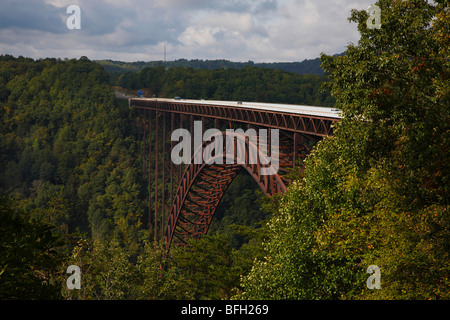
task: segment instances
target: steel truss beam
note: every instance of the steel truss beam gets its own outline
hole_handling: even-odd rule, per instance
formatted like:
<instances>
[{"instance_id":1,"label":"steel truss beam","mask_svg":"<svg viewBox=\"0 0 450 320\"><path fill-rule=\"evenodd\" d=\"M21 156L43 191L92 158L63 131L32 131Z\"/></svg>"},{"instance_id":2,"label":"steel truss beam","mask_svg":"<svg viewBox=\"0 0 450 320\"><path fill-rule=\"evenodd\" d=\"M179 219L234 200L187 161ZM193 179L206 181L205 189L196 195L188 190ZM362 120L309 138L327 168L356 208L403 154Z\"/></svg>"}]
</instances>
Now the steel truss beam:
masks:
<instances>
[{"instance_id":1,"label":"steel truss beam","mask_svg":"<svg viewBox=\"0 0 450 320\"><path fill-rule=\"evenodd\" d=\"M281 113L227 106L201 105L176 102L162 102L130 99L130 105L135 111L138 136L143 142L139 148L143 161L143 171L148 180L148 224L150 229L153 220L155 241L164 240L168 249L173 244L185 245L189 238L197 238L207 233L214 213L223 195L233 180L241 170L245 170L252 176L264 193L270 196L285 191L290 181L287 177L290 169L295 167L300 159L304 159L310 153L310 146L325 136L332 134L332 126L337 120L332 118L307 116L296 114ZM171 151L175 144L169 137L175 128L186 128L193 134L193 125L196 120L202 120L203 130L213 123L215 128L233 128L245 126L256 129L279 129L279 167L276 175L261 175L261 169L266 166L259 162L253 164L249 163L249 154L250 142L246 138L245 143L246 161L242 164L237 163L237 146L234 147L233 164L216 164L208 165L204 162L201 164L175 165L169 160ZM204 142L199 150L194 150L193 138L191 149L192 161L196 156L195 152L203 152L211 142Z\"/></svg>"},{"instance_id":2,"label":"steel truss beam","mask_svg":"<svg viewBox=\"0 0 450 320\"><path fill-rule=\"evenodd\" d=\"M339 120L333 118L278 112L231 106L202 105L180 102L175 102L148 100L130 99L130 107L149 109L157 111L201 117L206 117L210 119L216 119L262 126L266 128L280 129L286 131L324 137L332 134L332 125Z\"/></svg>"}]
</instances>

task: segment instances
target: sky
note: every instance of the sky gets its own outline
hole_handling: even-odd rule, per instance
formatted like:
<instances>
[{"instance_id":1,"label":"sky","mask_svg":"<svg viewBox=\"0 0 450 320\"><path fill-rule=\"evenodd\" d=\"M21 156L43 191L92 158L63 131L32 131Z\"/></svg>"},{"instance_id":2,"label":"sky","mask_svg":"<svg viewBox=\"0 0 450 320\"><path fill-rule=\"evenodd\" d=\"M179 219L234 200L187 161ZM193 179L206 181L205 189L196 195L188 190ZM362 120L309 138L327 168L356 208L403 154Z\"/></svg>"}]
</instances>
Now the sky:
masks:
<instances>
[{"instance_id":1,"label":"sky","mask_svg":"<svg viewBox=\"0 0 450 320\"><path fill-rule=\"evenodd\" d=\"M109 59L129 62L163 60L165 47L167 61L182 59L223 59L242 62L251 60L255 62L292 62L318 58L321 52L334 54L343 52L348 44L358 42L359 36L356 24L348 21L351 9L365 10L376 0L161 0L0 0L0 54L29 57L36 59L49 57L60 58L78 58L85 56L92 60ZM80 7L79 20L74 11L66 11L71 4ZM68 19L71 26L74 21L79 21L81 29L68 28Z\"/></svg>"}]
</instances>

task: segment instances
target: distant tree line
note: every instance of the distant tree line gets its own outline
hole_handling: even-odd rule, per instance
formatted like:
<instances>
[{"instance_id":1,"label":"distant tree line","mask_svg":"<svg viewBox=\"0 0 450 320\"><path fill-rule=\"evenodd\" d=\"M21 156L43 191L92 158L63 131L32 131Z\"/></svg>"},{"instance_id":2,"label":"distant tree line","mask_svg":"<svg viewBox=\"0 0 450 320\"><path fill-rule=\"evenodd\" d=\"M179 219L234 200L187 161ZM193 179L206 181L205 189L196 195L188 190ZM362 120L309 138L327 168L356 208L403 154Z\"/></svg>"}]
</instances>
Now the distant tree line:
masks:
<instances>
[{"instance_id":1,"label":"distant tree line","mask_svg":"<svg viewBox=\"0 0 450 320\"><path fill-rule=\"evenodd\" d=\"M242 281L243 289L237 298L260 299L353 299L448 300L450 296L450 158L449 154L450 128L450 47L449 42L450 14L447 1L401 1L381 0L376 3L382 10L382 26L378 29L367 29L368 12L352 10L350 21L357 23L361 36L358 44L348 46L345 57L322 56L322 66L330 75L329 85L336 100L336 107L342 110L344 117L335 127L334 135L320 141L305 162L304 168L283 196L278 211L273 214L269 224L269 236L264 245L265 257L254 264L252 270ZM380 270L380 286L377 290L367 284L375 264Z\"/></svg>"},{"instance_id":2,"label":"distant tree line","mask_svg":"<svg viewBox=\"0 0 450 320\"><path fill-rule=\"evenodd\" d=\"M326 76L312 75L299 75L295 73L264 68L247 66L241 69L222 69L208 70L179 67L167 69L161 66L153 68L145 68L137 72L128 72L111 75L111 84L131 90L145 89L148 95L159 97L173 97L178 96L189 99L205 99L264 102L329 106L334 105L334 100L329 93L320 91L321 84L327 80Z\"/></svg>"},{"instance_id":3,"label":"distant tree line","mask_svg":"<svg viewBox=\"0 0 450 320\"><path fill-rule=\"evenodd\" d=\"M235 62L222 59L208 60L194 59L190 60L184 59L180 59L172 61L150 61L146 62L142 61L134 62L127 62L108 60L98 60L97 62L104 66L105 70L110 74L114 73L135 72L139 71L147 67L154 68L161 66L165 68L173 68L180 67L207 70L224 69L241 69L248 66L282 70L299 74L306 74L323 75L324 73L320 65L320 61L319 57L314 59L306 59L301 62L283 62L261 63L256 63L252 61L244 62Z\"/></svg>"}]
</instances>

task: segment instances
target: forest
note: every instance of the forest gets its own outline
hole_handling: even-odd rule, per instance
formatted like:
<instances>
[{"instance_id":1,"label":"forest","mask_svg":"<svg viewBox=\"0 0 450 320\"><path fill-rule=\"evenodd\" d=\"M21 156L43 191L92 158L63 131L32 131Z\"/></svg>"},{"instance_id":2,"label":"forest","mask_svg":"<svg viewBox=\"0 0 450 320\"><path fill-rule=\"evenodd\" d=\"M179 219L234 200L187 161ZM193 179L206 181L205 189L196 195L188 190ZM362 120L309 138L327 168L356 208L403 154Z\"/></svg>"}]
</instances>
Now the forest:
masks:
<instances>
[{"instance_id":1,"label":"forest","mask_svg":"<svg viewBox=\"0 0 450 320\"><path fill-rule=\"evenodd\" d=\"M300 75L295 73L258 67L247 67L240 69L221 69L209 70L180 67L166 69L161 66L153 68L147 67L137 72L111 73L111 84L118 87L136 91L142 89L147 97L173 97L178 96L189 99L201 99L264 102L329 106L334 105L334 100L328 92L320 90L321 84L327 80L326 76L314 75Z\"/></svg>"},{"instance_id":2,"label":"forest","mask_svg":"<svg viewBox=\"0 0 450 320\"><path fill-rule=\"evenodd\" d=\"M25 299L39 297L46 298L87 299L160 299L183 298L208 299L230 298L239 286L240 276L248 272L255 257L262 254L260 243L264 235L263 221L270 216L269 210L263 208L266 200L251 177L243 173L236 178L218 208L208 237L191 246L190 250L196 250L195 259L188 258L193 251L170 250L175 257L168 257L159 243L153 243L153 228L147 217L148 183L141 174L140 144L132 110L128 109L128 100L115 99L111 78L101 65L85 57L70 60L52 59L33 60L28 58L3 55L0 59L1 139L1 167L0 177L2 222L0 244L2 249L0 297ZM219 78L215 72L180 68L165 70L158 67L154 69L149 68L126 76L144 79L137 87L121 83L129 92L138 87L155 93L159 85L170 94L179 94L179 82L194 76L199 82L202 76ZM83 269L83 290L71 292L65 288L65 268L73 263ZM257 86L250 81L265 73L268 79L281 73L275 70L266 71L255 67L239 71L246 76L250 92ZM159 269L165 260L177 265L176 272L168 271L162 279ZM307 99L319 99L325 95L318 92L319 83L305 91ZM233 82L234 71L222 71L221 86ZM281 77L294 80L303 76L282 72ZM104 289L104 276L111 280ZM264 89L255 92L261 96ZM117 264L110 269L112 261Z\"/></svg>"},{"instance_id":3,"label":"forest","mask_svg":"<svg viewBox=\"0 0 450 320\"><path fill-rule=\"evenodd\" d=\"M155 68L159 66L166 68L172 68L181 67L205 70L228 69L239 69L247 67L257 67L273 69L277 69L289 72L293 72L299 74L307 74L322 75L324 74L323 70L320 66L320 58L314 59L306 59L301 62L284 62L262 63L256 63L252 61L244 62L235 62L223 59L209 60L204 60L196 59L190 60L184 59L180 59L173 61L149 61L127 62L108 60L100 60L94 61L102 64L107 72L113 74L119 74L127 72L136 72L146 68Z\"/></svg>"},{"instance_id":4,"label":"forest","mask_svg":"<svg viewBox=\"0 0 450 320\"><path fill-rule=\"evenodd\" d=\"M367 29L368 12L353 10L349 19L357 24L361 37L358 43L348 45L344 56L321 55L321 66L327 76L308 75L252 66L236 69L201 69L157 66L119 73L108 73L102 65L85 57L78 59L34 59L0 55L0 289L0 299L133 300L156 299L270 299L274 300L377 299L450 299L449 139L450 135L450 14L446 2L380 0L376 3L384 11L381 29ZM146 182L141 173L140 142L128 101L114 98L114 86L130 91L141 89L156 96L313 104L339 108L345 117L335 126L334 135L321 140L298 169L291 173L293 181L285 193L271 199L263 196L250 176L242 173L233 182L222 200L208 234L185 247L174 247L167 253L161 243L153 242L151 222L146 220ZM78 265L82 271L82 288L71 290L66 286L69 265ZM381 290L367 288L367 267L377 265L381 271Z\"/></svg>"}]
</instances>

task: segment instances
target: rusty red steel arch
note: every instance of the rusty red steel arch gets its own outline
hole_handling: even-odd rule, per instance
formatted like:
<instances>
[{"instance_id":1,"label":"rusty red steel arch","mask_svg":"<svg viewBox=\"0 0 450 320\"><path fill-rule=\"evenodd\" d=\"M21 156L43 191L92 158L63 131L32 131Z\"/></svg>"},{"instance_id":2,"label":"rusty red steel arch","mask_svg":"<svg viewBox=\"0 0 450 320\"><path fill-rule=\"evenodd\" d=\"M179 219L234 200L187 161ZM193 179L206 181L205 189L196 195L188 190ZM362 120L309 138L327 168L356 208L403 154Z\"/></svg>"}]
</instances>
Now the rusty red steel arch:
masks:
<instances>
[{"instance_id":1,"label":"rusty red steel arch","mask_svg":"<svg viewBox=\"0 0 450 320\"><path fill-rule=\"evenodd\" d=\"M252 142L247 135L236 133L233 137L234 146L231 154L224 143L223 152L213 156L205 150L214 142L210 141L203 142L202 146L196 151L191 160L191 164L187 168L183 175L177 190L175 199L172 205L164 238L166 244L170 245L172 243L185 245L188 238L197 238L207 233L213 216L222 197L233 180L242 169L246 170L253 178L266 195L273 195L286 190L285 182L275 169L271 168L273 157L269 152L260 150L260 145ZM195 164L194 159L200 155L208 154L209 158L203 158L203 162ZM272 174L263 175L261 168L272 169ZM228 132L222 132L223 140L227 139ZM252 153L257 156L250 162Z\"/></svg>"},{"instance_id":2,"label":"rusty red steel arch","mask_svg":"<svg viewBox=\"0 0 450 320\"><path fill-rule=\"evenodd\" d=\"M148 179L148 227L154 226L155 241L164 240L168 246L172 243L184 244L188 238L199 237L207 232L213 215L223 195L240 170L247 170L265 194L272 195L284 191L289 181L287 173L294 167L300 158L305 158L310 151L308 148L323 137L332 135L333 126L339 119L330 117L247 108L241 105L196 104L192 101L179 101L167 99L129 99L129 107L135 111L135 119L140 141L140 152L142 159L143 175ZM198 164L176 165L167 158L175 144L168 139L167 132L172 132L177 128L193 129L193 125L198 119L216 128L225 127L230 129L234 127L272 130L279 130L279 161L278 172L273 175L262 175L260 170L265 164L246 161L241 163L229 162L208 164L204 161ZM202 144L202 150L208 147L208 141ZM227 155L231 161L237 155ZM249 149L248 140L245 145Z\"/></svg>"}]
</instances>

